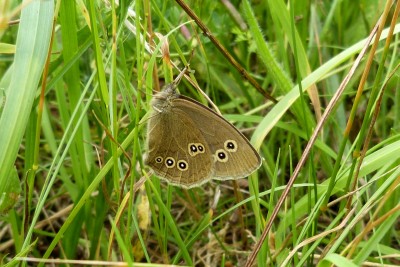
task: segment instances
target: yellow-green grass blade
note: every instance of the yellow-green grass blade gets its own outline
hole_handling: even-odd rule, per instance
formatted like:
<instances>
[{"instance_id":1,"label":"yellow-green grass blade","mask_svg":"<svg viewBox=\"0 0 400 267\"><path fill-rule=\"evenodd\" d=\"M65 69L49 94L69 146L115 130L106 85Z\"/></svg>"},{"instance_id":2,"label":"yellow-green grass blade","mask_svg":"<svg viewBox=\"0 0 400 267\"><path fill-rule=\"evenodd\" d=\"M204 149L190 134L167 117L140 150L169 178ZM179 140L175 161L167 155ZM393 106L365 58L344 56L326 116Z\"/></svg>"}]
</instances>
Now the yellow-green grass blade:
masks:
<instances>
[{"instance_id":1,"label":"yellow-green grass blade","mask_svg":"<svg viewBox=\"0 0 400 267\"><path fill-rule=\"evenodd\" d=\"M0 119L0 192L2 194L10 185L10 177L17 154L22 140L35 97L36 93L48 52L52 29L54 5L53 1L37 1L30 2L22 11L16 45L16 51L13 65L9 68L12 68L11 77L9 84L5 85L5 101Z\"/></svg>"}]
</instances>

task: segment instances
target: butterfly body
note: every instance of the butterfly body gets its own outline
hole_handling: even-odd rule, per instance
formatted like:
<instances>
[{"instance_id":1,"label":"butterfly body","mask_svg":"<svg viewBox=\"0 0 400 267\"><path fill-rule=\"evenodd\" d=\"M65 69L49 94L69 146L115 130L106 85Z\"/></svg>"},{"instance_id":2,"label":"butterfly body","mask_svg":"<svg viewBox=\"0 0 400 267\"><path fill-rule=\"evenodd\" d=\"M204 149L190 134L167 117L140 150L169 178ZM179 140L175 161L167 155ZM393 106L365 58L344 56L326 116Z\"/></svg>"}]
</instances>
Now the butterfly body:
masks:
<instances>
[{"instance_id":1,"label":"butterfly body","mask_svg":"<svg viewBox=\"0 0 400 267\"><path fill-rule=\"evenodd\" d=\"M212 179L225 180L242 178L247 176L261 166L261 158L244 136L231 124L222 117L207 107L192 99L181 95L176 90L176 83L171 83L152 98L151 105L153 109L149 120L147 137L148 145L148 154L145 163L151 167L156 175L174 185L189 188L198 186Z\"/></svg>"}]
</instances>

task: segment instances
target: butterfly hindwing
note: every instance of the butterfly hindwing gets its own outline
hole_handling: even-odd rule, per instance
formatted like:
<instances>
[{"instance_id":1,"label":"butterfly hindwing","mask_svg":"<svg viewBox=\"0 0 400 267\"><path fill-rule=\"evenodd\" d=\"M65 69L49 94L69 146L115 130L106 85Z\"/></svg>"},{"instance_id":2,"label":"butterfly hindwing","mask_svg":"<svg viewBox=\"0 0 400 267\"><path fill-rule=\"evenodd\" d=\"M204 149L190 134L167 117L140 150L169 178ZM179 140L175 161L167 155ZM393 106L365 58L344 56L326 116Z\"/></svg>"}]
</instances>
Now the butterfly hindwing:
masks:
<instances>
[{"instance_id":1,"label":"butterfly hindwing","mask_svg":"<svg viewBox=\"0 0 400 267\"><path fill-rule=\"evenodd\" d=\"M209 155L209 148L202 134L195 126L192 120L186 116L183 112L178 109L173 109L169 112L159 113L155 112L148 125L148 144L149 148L148 155L146 162L155 172L160 177L165 179L172 184L188 187L199 185L207 181L212 178L213 171L212 166L212 160Z\"/></svg>"},{"instance_id":2,"label":"butterfly hindwing","mask_svg":"<svg viewBox=\"0 0 400 267\"><path fill-rule=\"evenodd\" d=\"M202 134L210 149L214 164L214 178L222 180L227 179L234 179L246 177L261 166L261 160L258 154L243 134L239 132L236 128L222 117L207 107L193 100L186 97L181 96L174 101L174 106L182 110L196 125Z\"/></svg>"}]
</instances>

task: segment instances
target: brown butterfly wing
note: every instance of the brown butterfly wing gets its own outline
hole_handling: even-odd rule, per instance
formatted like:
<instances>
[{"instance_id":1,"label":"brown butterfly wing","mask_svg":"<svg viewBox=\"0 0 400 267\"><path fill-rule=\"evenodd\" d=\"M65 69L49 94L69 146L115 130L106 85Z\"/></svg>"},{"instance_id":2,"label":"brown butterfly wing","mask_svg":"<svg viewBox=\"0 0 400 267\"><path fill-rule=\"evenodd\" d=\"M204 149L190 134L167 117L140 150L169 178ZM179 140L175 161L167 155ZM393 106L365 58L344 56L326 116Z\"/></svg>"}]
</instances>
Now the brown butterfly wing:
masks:
<instances>
[{"instance_id":1,"label":"brown butterfly wing","mask_svg":"<svg viewBox=\"0 0 400 267\"><path fill-rule=\"evenodd\" d=\"M236 179L246 177L259 168L261 164L261 159L259 155L243 134L239 132L236 128L222 117L207 107L192 99L182 96L173 101L175 107L181 110L196 124L207 144L211 152L213 159L214 169L213 178L221 180L230 179Z\"/></svg>"},{"instance_id":2,"label":"brown butterfly wing","mask_svg":"<svg viewBox=\"0 0 400 267\"><path fill-rule=\"evenodd\" d=\"M172 107L162 112L153 111L148 124L148 155L145 163L151 167L156 175L172 184L188 188L200 185L213 178L212 160L207 143L199 129L189 117L179 108Z\"/></svg>"}]
</instances>

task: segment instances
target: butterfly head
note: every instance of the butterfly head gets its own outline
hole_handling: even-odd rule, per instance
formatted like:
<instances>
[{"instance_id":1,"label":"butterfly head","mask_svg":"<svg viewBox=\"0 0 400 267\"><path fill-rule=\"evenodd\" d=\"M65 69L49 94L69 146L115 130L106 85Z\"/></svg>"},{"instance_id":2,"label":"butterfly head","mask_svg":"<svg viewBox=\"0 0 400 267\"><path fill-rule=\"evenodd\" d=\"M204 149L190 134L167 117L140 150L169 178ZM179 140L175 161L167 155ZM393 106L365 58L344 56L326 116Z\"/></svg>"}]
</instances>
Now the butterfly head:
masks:
<instances>
[{"instance_id":1,"label":"butterfly head","mask_svg":"<svg viewBox=\"0 0 400 267\"><path fill-rule=\"evenodd\" d=\"M171 108L173 100L179 97L179 94L176 89L177 86L175 82L172 82L164 87L163 90L154 95L152 100L151 101L151 105L153 109L161 113L170 108Z\"/></svg>"}]
</instances>

